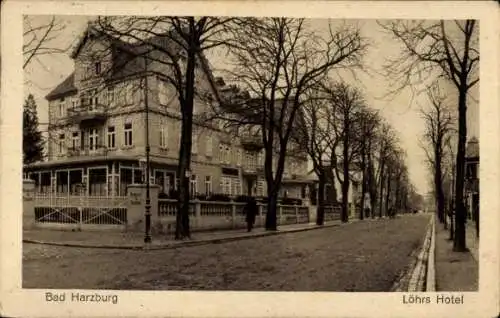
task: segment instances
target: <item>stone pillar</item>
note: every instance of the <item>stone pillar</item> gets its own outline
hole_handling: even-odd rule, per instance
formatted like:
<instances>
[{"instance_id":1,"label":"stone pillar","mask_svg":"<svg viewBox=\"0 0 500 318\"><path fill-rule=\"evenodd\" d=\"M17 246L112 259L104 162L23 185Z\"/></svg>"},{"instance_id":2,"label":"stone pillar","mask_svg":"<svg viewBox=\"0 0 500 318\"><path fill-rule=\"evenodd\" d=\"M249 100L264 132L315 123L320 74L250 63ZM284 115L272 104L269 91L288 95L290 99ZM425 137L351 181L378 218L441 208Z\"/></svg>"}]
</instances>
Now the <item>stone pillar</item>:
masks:
<instances>
[{"instance_id":1,"label":"stone pillar","mask_svg":"<svg viewBox=\"0 0 500 318\"><path fill-rule=\"evenodd\" d=\"M35 214L34 210L35 206L34 198L35 192L35 180L25 179L23 181L23 229L29 229L35 226Z\"/></svg>"},{"instance_id":2,"label":"stone pillar","mask_svg":"<svg viewBox=\"0 0 500 318\"><path fill-rule=\"evenodd\" d=\"M232 201L230 202L231 206L231 211L232 227L233 229L236 228L237 221L236 218L236 204Z\"/></svg>"},{"instance_id":3,"label":"stone pillar","mask_svg":"<svg viewBox=\"0 0 500 318\"><path fill-rule=\"evenodd\" d=\"M131 199L128 205L127 214L127 228L135 230L144 230L145 211L146 191L146 184L132 184L127 187L127 196ZM158 197L160 186L158 185L150 185L151 221L151 226L154 227L154 225L158 220Z\"/></svg>"}]
</instances>

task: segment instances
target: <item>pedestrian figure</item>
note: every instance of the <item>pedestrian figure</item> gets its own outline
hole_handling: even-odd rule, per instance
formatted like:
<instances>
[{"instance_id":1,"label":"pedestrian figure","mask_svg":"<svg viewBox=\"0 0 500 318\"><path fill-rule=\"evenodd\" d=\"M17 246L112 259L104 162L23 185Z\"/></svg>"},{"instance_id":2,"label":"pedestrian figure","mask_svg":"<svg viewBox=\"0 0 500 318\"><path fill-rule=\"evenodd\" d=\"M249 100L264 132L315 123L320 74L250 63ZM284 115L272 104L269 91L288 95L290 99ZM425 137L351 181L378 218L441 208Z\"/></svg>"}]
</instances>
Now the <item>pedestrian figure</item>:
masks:
<instances>
[{"instance_id":1,"label":"pedestrian figure","mask_svg":"<svg viewBox=\"0 0 500 318\"><path fill-rule=\"evenodd\" d=\"M257 204L255 198L251 197L250 197L244 209L245 209L246 216L247 230L250 233L254 225L257 212Z\"/></svg>"}]
</instances>

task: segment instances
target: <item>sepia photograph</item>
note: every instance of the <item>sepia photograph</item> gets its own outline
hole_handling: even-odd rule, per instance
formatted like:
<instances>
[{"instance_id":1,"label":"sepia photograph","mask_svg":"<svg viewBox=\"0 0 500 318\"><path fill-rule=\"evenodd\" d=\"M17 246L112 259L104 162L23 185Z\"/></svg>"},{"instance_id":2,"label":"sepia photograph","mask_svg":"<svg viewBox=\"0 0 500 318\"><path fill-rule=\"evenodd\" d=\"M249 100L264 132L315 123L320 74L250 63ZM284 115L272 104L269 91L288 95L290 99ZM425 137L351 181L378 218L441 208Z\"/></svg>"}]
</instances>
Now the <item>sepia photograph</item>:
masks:
<instances>
[{"instance_id":1,"label":"sepia photograph","mask_svg":"<svg viewBox=\"0 0 500 318\"><path fill-rule=\"evenodd\" d=\"M326 292L365 295L377 293L397 295L397 306L429 305L459 311L479 289L484 243L498 238L479 225L498 221L496 212L489 222L480 212L480 146L491 149L480 130L480 105L483 101L480 61L483 25L478 17L436 18L389 18L311 17L273 13L268 16L232 14L166 14L153 11L121 14L82 9L80 14L22 13L22 47L18 105L1 105L19 110L19 123L11 126L2 119L2 147L12 126L18 128L20 156L9 160L19 166L21 220L19 215L20 278L19 289L36 293L43 306L96 304L122 305L121 291L138 292L198 291L207 292ZM3 165L2 188L17 180L6 179ZM497 187L497 174L483 190ZM497 255L489 254L490 262L497 262Z\"/></svg>"}]
</instances>

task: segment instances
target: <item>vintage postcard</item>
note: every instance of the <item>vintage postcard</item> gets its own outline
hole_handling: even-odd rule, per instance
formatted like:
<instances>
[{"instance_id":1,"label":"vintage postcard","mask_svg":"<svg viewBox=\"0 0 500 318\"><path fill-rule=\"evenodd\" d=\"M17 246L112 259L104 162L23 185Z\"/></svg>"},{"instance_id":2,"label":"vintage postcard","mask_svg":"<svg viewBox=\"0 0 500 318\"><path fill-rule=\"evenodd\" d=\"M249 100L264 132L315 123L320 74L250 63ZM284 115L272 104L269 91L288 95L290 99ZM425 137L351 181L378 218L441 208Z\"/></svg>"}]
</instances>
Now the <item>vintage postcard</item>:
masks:
<instances>
[{"instance_id":1,"label":"vintage postcard","mask_svg":"<svg viewBox=\"0 0 500 318\"><path fill-rule=\"evenodd\" d=\"M1 253L0 308L3 317L82 316L219 317L494 317L499 315L499 170L499 16L496 2L242 1L7 1L2 4L0 154Z\"/></svg>"}]
</instances>

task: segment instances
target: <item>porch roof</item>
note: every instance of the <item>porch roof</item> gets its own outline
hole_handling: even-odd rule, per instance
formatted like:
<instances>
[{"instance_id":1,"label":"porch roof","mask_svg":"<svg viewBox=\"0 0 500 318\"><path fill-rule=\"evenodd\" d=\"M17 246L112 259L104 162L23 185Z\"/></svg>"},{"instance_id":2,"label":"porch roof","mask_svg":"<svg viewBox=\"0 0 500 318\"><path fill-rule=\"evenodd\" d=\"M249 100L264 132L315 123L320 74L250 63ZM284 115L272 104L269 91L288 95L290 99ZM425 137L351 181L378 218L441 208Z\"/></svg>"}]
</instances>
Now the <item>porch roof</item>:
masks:
<instances>
[{"instance_id":1,"label":"porch roof","mask_svg":"<svg viewBox=\"0 0 500 318\"><path fill-rule=\"evenodd\" d=\"M302 178L290 179L286 178L288 179L283 179L282 182L284 184L311 184L315 182L315 180L306 178Z\"/></svg>"},{"instance_id":2,"label":"porch roof","mask_svg":"<svg viewBox=\"0 0 500 318\"><path fill-rule=\"evenodd\" d=\"M74 165L89 164L100 162L119 161L139 162L140 158L144 158L144 155L136 155L132 156L128 155L102 155L100 156L96 156L81 158L83 157L66 158L58 160L53 160L44 162L40 162L26 165L22 168L29 170L33 170L45 168L60 167L70 167ZM177 161L173 159L171 159L151 156L150 162L154 164L162 164L171 165Z\"/></svg>"}]
</instances>

